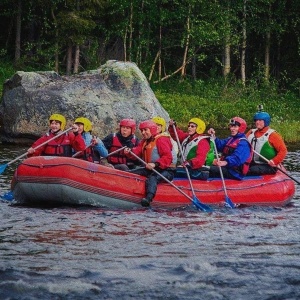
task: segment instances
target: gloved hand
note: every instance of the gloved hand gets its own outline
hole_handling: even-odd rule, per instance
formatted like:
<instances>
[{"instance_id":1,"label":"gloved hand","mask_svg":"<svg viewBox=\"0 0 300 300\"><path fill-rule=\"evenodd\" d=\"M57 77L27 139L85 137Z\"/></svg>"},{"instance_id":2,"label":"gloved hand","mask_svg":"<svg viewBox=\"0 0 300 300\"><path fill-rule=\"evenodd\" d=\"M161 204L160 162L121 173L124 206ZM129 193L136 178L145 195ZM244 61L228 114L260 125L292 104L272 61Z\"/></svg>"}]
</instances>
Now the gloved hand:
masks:
<instances>
[{"instance_id":1,"label":"gloved hand","mask_svg":"<svg viewBox=\"0 0 300 300\"><path fill-rule=\"evenodd\" d=\"M169 124L171 126L173 126L173 124L176 128L176 121L172 119L170 119Z\"/></svg>"}]
</instances>

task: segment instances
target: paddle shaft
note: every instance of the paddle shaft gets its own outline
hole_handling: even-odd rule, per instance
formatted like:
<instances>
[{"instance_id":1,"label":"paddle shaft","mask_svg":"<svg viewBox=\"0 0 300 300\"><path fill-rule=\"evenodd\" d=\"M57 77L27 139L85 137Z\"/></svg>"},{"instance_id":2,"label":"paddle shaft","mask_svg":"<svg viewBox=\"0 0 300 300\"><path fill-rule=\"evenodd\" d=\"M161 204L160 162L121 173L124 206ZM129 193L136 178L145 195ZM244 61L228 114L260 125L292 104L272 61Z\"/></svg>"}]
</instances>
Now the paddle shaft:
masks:
<instances>
[{"instance_id":1,"label":"paddle shaft","mask_svg":"<svg viewBox=\"0 0 300 300\"><path fill-rule=\"evenodd\" d=\"M219 166L219 170L223 186L224 192L226 196L227 198L228 196L226 187L223 173L222 168L223 167ZM217 149L214 138L212 136L212 139L211 139L213 143L214 147L215 155L218 162L220 161L218 154Z\"/></svg>"},{"instance_id":2,"label":"paddle shaft","mask_svg":"<svg viewBox=\"0 0 300 300\"><path fill-rule=\"evenodd\" d=\"M171 185L178 191L185 196L191 201L193 202L193 199L179 188L164 176L156 170L153 167L152 171L154 172L162 178ZM146 166L147 164L146 162L134 153L131 151L130 153L137 159Z\"/></svg>"},{"instance_id":3,"label":"paddle shaft","mask_svg":"<svg viewBox=\"0 0 300 300\"><path fill-rule=\"evenodd\" d=\"M226 186L224 178L223 171L221 166L219 166L218 165L221 178L222 183L225 196L225 205L230 206L228 207L234 208L235 206L233 202L231 200L228 195ZM215 154L217 161L220 162L216 145L215 140L213 135L211 135L211 139L213 143Z\"/></svg>"},{"instance_id":4,"label":"paddle shaft","mask_svg":"<svg viewBox=\"0 0 300 300\"><path fill-rule=\"evenodd\" d=\"M176 128L176 127L173 123L173 128L175 135L178 146L180 153L182 161L183 164L185 169L190 186L190 187L192 191L193 196L196 197L195 193L190 176L187 166L184 163L184 157L183 152L179 139Z\"/></svg>"},{"instance_id":5,"label":"paddle shaft","mask_svg":"<svg viewBox=\"0 0 300 300\"><path fill-rule=\"evenodd\" d=\"M276 166L275 168L277 169L287 176L293 180L297 183L300 184L300 182L296 179L290 175L282 169L280 167ZM257 155L264 160L269 163L271 161L269 160L265 157L263 156L259 153L253 149L253 152Z\"/></svg>"},{"instance_id":6,"label":"paddle shaft","mask_svg":"<svg viewBox=\"0 0 300 300\"><path fill-rule=\"evenodd\" d=\"M71 127L66 130L59 133L55 136L39 145L32 149L36 150L43 146L47 144L51 141L56 139L57 138L61 136L67 132L73 129L71 128L73 127ZM23 154L11 161L6 164L7 166L24 157L28 154L27 152Z\"/></svg>"}]
</instances>

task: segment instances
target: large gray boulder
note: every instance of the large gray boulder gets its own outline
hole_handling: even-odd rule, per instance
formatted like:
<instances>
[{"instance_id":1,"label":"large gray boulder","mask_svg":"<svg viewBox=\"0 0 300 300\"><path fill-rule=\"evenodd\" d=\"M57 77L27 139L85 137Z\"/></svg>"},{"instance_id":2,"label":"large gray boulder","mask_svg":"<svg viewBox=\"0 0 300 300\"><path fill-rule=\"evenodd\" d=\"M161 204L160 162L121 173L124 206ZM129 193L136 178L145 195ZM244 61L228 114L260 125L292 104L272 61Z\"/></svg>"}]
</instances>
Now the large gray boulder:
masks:
<instances>
[{"instance_id":1,"label":"large gray boulder","mask_svg":"<svg viewBox=\"0 0 300 300\"><path fill-rule=\"evenodd\" d=\"M168 114L159 103L150 87L146 77L134 63L115 61L110 60L96 70L84 72L74 76L61 76L54 72L16 72L4 85L2 100L0 106L1 138L3 142L13 143L20 142L31 142L46 132L49 124L48 119L51 114L58 113L66 117L68 126L72 124L76 118L81 116L89 118L93 124L93 133L101 138L117 130L119 121L124 118L134 118L137 123L157 115L163 117L168 120Z\"/></svg>"}]
</instances>

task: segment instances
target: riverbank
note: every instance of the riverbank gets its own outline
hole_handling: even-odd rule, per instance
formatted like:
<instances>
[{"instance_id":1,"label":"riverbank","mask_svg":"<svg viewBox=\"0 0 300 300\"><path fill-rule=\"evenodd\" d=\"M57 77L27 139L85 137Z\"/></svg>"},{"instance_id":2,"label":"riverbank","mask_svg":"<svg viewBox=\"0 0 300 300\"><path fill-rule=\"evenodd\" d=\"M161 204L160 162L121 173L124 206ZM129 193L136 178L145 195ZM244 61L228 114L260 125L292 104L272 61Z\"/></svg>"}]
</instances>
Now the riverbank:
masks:
<instances>
[{"instance_id":1,"label":"riverbank","mask_svg":"<svg viewBox=\"0 0 300 300\"><path fill-rule=\"evenodd\" d=\"M237 84L225 88L221 81L211 80L206 82L200 81L191 82L187 81L179 83L178 81L170 82L159 85L153 85L152 88L157 98L161 104L168 112L171 118L176 120L178 124L184 128L189 119L193 117L198 117L204 120L207 126L211 126L218 129L226 129L229 119L234 116L240 116L246 120L249 128L253 126L253 116L257 110L258 105L262 104L264 108L271 116L271 126L279 132L287 143L300 143L300 120L299 122L300 109L299 102L300 98L294 91L280 91L273 85L269 85L261 87L253 86L242 87Z\"/></svg>"}]
</instances>

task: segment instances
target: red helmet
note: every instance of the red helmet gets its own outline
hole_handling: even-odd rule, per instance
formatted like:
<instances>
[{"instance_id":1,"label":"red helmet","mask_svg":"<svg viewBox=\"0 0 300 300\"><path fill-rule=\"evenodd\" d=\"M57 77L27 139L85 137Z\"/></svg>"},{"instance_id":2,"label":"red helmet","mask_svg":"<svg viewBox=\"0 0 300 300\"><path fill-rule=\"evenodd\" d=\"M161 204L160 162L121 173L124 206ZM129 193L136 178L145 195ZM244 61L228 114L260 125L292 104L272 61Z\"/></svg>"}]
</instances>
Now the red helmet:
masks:
<instances>
[{"instance_id":1,"label":"red helmet","mask_svg":"<svg viewBox=\"0 0 300 300\"><path fill-rule=\"evenodd\" d=\"M130 127L132 130L132 134L134 134L136 129L136 124L135 120L131 119L125 119L121 120L119 125L122 126Z\"/></svg>"},{"instance_id":2,"label":"red helmet","mask_svg":"<svg viewBox=\"0 0 300 300\"><path fill-rule=\"evenodd\" d=\"M235 117L230 120L230 124L228 125L235 125L239 126L239 128L238 132L240 133L244 133L247 127L247 124L245 120L239 117Z\"/></svg>"},{"instance_id":3,"label":"red helmet","mask_svg":"<svg viewBox=\"0 0 300 300\"><path fill-rule=\"evenodd\" d=\"M154 121L150 120L145 120L147 121L144 121L139 124L139 128L140 130L144 129L149 128L152 136L155 136L156 135L158 131L158 127L156 123Z\"/></svg>"}]
</instances>

